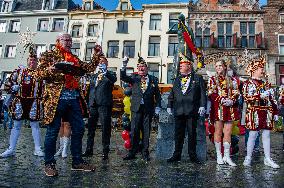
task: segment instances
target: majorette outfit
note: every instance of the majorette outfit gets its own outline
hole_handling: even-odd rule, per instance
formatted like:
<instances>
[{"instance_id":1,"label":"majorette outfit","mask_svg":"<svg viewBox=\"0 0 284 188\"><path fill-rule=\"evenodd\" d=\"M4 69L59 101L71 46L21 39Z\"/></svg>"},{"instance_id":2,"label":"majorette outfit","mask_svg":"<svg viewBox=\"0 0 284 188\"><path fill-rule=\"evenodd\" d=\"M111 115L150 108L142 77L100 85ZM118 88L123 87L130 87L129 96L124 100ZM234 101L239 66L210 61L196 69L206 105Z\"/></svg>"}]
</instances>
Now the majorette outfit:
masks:
<instances>
[{"instance_id":1,"label":"majorette outfit","mask_svg":"<svg viewBox=\"0 0 284 188\"><path fill-rule=\"evenodd\" d=\"M21 68L14 71L11 77L12 86L11 87L15 96L11 104L10 109L14 122L14 126L11 131L10 140L10 146L5 152L0 155L2 157L7 157L15 155L15 151L18 138L19 138L22 124L22 120L26 119L30 120L30 125L32 129L32 133L34 141L35 147L34 155L41 156L45 156L41 149L41 144L39 122L42 119L43 115L42 97L43 91L43 81L39 81L36 77L36 71L32 69L28 68L21 69Z\"/></svg>"},{"instance_id":2,"label":"majorette outfit","mask_svg":"<svg viewBox=\"0 0 284 188\"><path fill-rule=\"evenodd\" d=\"M244 82L243 89L243 96L247 106L246 111L246 128L250 130L247 145L247 155L243 163L244 166L251 166L252 155L255 143L255 141L259 131L262 130L262 140L264 152L264 164L273 168L280 168L270 157L270 131L273 127L274 121L278 119L278 113L277 106L274 99L274 93L271 88L271 84L258 78L250 78ZM264 68L265 60L262 56L261 58L253 61L248 65L248 72L251 76L259 68Z\"/></svg>"},{"instance_id":3,"label":"majorette outfit","mask_svg":"<svg viewBox=\"0 0 284 188\"><path fill-rule=\"evenodd\" d=\"M209 99L211 102L210 119L213 124L216 121L224 121L224 122L240 120L239 119L238 103L239 93L240 95L238 86L239 80L235 77L227 77L227 79L223 76L211 76L208 82L208 95ZM226 106L220 102L223 101L221 100L228 98L232 100L234 105L230 106Z\"/></svg>"}]
</instances>

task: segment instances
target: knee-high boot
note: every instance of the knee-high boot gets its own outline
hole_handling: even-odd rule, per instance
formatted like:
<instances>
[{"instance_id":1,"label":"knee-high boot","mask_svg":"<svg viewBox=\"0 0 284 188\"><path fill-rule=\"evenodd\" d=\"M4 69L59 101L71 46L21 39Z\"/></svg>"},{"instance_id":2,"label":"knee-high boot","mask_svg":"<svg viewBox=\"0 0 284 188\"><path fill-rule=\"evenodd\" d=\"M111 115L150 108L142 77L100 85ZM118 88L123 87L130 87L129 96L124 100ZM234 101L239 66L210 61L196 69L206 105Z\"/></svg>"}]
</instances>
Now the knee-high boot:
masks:
<instances>
[{"instance_id":1,"label":"knee-high boot","mask_svg":"<svg viewBox=\"0 0 284 188\"><path fill-rule=\"evenodd\" d=\"M15 151L18 139L19 138L22 124L22 121L14 120L14 126L11 131L9 142L9 148L4 152L0 154L0 156L6 158L4 157L9 157L15 155Z\"/></svg>"},{"instance_id":2,"label":"knee-high boot","mask_svg":"<svg viewBox=\"0 0 284 188\"><path fill-rule=\"evenodd\" d=\"M40 132L39 123L38 121L34 121L29 123L31 124L30 125L32 130L32 134L34 142L35 147L34 154L34 155L42 157L44 156L44 153L41 149L41 137Z\"/></svg>"}]
</instances>

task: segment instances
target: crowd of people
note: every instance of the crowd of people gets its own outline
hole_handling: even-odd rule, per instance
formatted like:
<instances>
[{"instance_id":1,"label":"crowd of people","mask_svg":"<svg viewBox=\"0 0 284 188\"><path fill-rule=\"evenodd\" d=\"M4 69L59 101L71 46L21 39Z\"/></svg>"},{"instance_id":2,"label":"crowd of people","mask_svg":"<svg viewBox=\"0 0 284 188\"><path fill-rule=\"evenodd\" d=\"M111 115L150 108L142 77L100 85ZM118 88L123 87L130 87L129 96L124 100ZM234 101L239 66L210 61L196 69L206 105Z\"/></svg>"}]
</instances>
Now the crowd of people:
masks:
<instances>
[{"instance_id":1,"label":"crowd of people","mask_svg":"<svg viewBox=\"0 0 284 188\"><path fill-rule=\"evenodd\" d=\"M103 160L108 160L110 148L112 107L113 103L112 89L117 80L116 75L107 70L108 61L99 45L95 46L91 62L83 62L78 57L71 53L72 39L69 34L61 34L57 37L55 49L42 53L40 59L36 56L34 49L30 46L27 67L16 69L5 82L5 89L8 94L3 104L3 113L7 119L10 113L13 120L13 127L9 124L11 130L9 146L0 156L5 157L14 156L22 125L25 118L30 121L34 143L34 155L44 157L45 163L44 173L48 176L58 176L56 165L55 155L67 158L68 146L71 139L72 170L85 171L95 171L95 166L86 162L83 158L93 155L95 133L98 121L100 120L102 130ZM248 134L246 154L243 165L250 166L256 139L261 131L264 151L264 164L273 168L281 168L272 159L270 155L270 132L273 128L274 122L278 120L279 108L278 103L284 106L284 98L280 97L280 101L276 101L271 85L265 78L265 60L262 56L250 62L247 68L247 72L250 77L242 84L232 69L230 64L222 59L215 62L216 75L209 77L207 89L203 77L197 74L193 68L193 61L185 55L180 53L179 74L174 81L168 100L167 113L174 116L175 136L175 148L172 157L166 161L170 163L180 161L186 130L188 134L188 153L191 161L195 163L201 163L196 154L196 146L197 136L196 132L198 119L206 115L207 101L211 102L209 120L214 127L214 141L217 163L219 165L227 164L231 166L237 166L230 157L231 141L233 122L241 121L242 113ZM120 72L121 81L128 83L132 86L131 107L131 148L123 160L131 160L136 158L136 154L141 150L142 158L146 161L150 161L149 144L152 118L155 114L159 114L161 109L161 95L158 85L158 79L154 76L148 74L148 67L146 61L139 55L137 66L138 74L127 75L126 70L128 59L123 60ZM83 154L82 150L82 140L84 133L84 123L83 118L88 118L87 148ZM40 120L47 127L46 132L43 151L41 147L41 137L39 125ZM84 75L89 74L90 85L86 88ZM56 152L56 146L58 134L60 138L60 149ZM245 108L241 108L239 101L240 97L244 99ZM224 147L224 153L220 149ZM244 113L239 112L242 109Z\"/></svg>"}]
</instances>

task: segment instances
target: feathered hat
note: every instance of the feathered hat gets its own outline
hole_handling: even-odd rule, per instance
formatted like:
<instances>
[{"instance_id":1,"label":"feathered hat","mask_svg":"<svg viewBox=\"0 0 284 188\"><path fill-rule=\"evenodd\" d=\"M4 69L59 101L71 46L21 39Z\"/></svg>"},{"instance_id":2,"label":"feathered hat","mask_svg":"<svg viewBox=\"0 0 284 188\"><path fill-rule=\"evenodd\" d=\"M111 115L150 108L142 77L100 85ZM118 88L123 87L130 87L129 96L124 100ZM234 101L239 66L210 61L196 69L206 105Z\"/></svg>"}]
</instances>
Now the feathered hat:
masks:
<instances>
[{"instance_id":1,"label":"feathered hat","mask_svg":"<svg viewBox=\"0 0 284 188\"><path fill-rule=\"evenodd\" d=\"M180 63L181 64L185 63L190 64L193 62L190 60L191 59L181 53L179 53Z\"/></svg>"},{"instance_id":2,"label":"feathered hat","mask_svg":"<svg viewBox=\"0 0 284 188\"><path fill-rule=\"evenodd\" d=\"M142 58L138 52L138 59L137 66L143 65L147 66L147 64L145 60L144 61L143 56Z\"/></svg>"},{"instance_id":3,"label":"feathered hat","mask_svg":"<svg viewBox=\"0 0 284 188\"><path fill-rule=\"evenodd\" d=\"M250 61L248 65L246 70L248 74L250 74L254 72L259 68L264 68L266 63L265 57L263 56L259 56L259 58L254 59Z\"/></svg>"}]
</instances>

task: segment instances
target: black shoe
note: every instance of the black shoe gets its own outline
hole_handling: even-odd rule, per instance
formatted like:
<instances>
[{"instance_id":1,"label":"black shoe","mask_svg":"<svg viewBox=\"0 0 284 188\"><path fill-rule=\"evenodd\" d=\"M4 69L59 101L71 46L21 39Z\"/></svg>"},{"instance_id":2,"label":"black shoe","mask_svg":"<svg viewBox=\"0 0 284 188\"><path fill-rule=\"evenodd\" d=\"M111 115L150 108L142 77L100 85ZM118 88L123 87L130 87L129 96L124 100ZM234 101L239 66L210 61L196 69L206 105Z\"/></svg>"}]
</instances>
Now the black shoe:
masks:
<instances>
[{"instance_id":1,"label":"black shoe","mask_svg":"<svg viewBox=\"0 0 284 188\"><path fill-rule=\"evenodd\" d=\"M136 158L134 155L131 155L129 154L122 159L124 160L132 160Z\"/></svg>"},{"instance_id":2,"label":"black shoe","mask_svg":"<svg viewBox=\"0 0 284 188\"><path fill-rule=\"evenodd\" d=\"M202 163L197 157L193 157L189 159L191 160L190 161L197 164L202 164Z\"/></svg>"},{"instance_id":3,"label":"black shoe","mask_svg":"<svg viewBox=\"0 0 284 188\"><path fill-rule=\"evenodd\" d=\"M144 161L150 161L150 156L148 155L143 155L142 157Z\"/></svg>"},{"instance_id":4,"label":"black shoe","mask_svg":"<svg viewBox=\"0 0 284 188\"><path fill-rule=\"evenodd\" d=\"M88 157L93 156L93 151L89 150L86 150L85 153L82 154L82 157Z\"/></svg>"},{"instance_id":5,"label":"black shoe","mask_svg":"<svg viewBox=\"0 0 284 188\"><path fill-rule=\"evenodd\" d=\"M167 161L168 163L179 162L181 161L181 157L179 156L172 156L171 158L167 159Z\"/></svg>"},{"instance_id":6,"label":"black shoe","mask_svg":"<svg viewBox=\"0 0 284 188\"><path fill-rule=\"evenodd\" d=\"M103 161L104 159L104 161L109 159L108 154L103 154L102 159Z\"/></svg>"}]
</instances>

